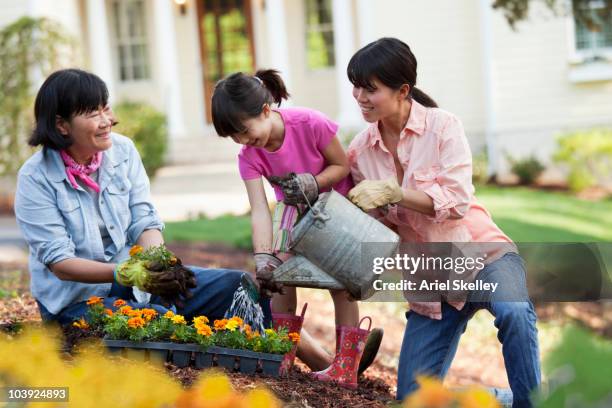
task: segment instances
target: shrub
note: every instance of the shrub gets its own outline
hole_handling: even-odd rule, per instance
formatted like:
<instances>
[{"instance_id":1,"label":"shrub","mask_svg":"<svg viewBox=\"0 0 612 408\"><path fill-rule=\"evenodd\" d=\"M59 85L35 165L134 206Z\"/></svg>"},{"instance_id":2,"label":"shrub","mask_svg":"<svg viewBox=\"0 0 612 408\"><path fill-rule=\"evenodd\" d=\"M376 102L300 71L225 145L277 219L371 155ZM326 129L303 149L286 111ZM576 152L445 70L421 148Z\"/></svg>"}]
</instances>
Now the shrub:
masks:
<instances>
[{"instance_id":1,"label":"shrub","mask_svg":"<svg viewBox=\"0 0 612 408\"><path fill-rule=\"evenodd\" d=\"M567 178L568 186L574 191L580 191L586 188L597 185L604 185L611 182L612 166L612 129L593 129L593 130L571 133L563 136L558 139L558 149L553 157L556 162L564 164L568 168L569 172Z\"/></svg>"},{"instance_id":2,"label":"shrub","mask_svg":"<svg viewBox=\"0 0 612 408\"><path fill-rule=\"evenodd\" d=\"M472 180L474 184L485 184L489 181L488 168L488 157L486 149L482 149L479 153L473 156L472 167Z\"/></svg>"},{"instance_id":3,"label":"shrub","mask_svg":"<svg viewBox=\"0 0 612 408\"><path fill-rule=\"evenodd\" d=\"M165 116L149 105L141 103L129 102L122 102L113 107L114 112L119 123L114 130L132 139L141 156L145 168L149 177L152 178L157 170L163 166L168 143L168 139Z\"/></svg>"},{"instance_id":4,"label":"shrub","mask_svg":"<svg viewBox=\"0 0 612 408\"><path fill-rule=\"evenodd\" d=\"M519 179L519 184L524 185L531 185L539 176L545 168L537 158L533 155L520 159L515 159L509 155L506 156L511 166L511 170Z\"/></svg>"}]
</instances>

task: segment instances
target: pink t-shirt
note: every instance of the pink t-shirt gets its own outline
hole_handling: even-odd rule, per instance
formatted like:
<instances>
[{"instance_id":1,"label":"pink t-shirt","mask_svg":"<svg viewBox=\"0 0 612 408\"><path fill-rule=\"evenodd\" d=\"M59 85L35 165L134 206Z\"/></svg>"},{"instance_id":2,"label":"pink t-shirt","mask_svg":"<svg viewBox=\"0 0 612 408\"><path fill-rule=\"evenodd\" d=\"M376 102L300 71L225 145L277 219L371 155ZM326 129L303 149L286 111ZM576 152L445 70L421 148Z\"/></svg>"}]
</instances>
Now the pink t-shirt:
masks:
<instances>
[{"instance_id":1,"label":"pink t-shirt","mask_svg":"<svg viewBox=\"0 0 612 408\"><path fill-rule=\"evenodd\" d=\"M280 148L272 153L264 149L251 146L243 146L238 157L240 175L243 180L257 179L261 177L282 176L290 172L301 173L308 172L316 176L324 170L327 165L323 152L328 145L336 135L339 126L320 112L311 109L294 107L275 110L282 116L285 128L285 135L283 143ZM345 196L353 185L350 175L333 186L334 190ZM282 189L273 185L277 201L283 201ZM320 191L329 191L329 187Z\"/></svg>"}]
</instances>

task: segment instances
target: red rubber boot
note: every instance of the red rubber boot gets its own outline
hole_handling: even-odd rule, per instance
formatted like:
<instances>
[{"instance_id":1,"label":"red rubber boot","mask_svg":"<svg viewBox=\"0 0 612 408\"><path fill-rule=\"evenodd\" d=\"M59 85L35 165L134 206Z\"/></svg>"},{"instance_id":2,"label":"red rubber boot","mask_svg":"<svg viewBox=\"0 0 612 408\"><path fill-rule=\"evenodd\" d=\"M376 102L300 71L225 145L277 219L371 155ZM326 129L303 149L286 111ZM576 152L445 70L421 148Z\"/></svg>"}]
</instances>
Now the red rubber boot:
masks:
<instances>
[{"instance_id":1,"label":"red rubber boot","mask_svg":"<svg viewBox=\"0 0 612 408\"><path fill-rule=\"evenodd\" d=\"M353 389L357 389L357 372L360 360L364 349L365 343L371 327L372 322L371 317L367 316L361 319L357 327L343 326L339 326L339 337L337 341L337 352L331 366L322 371L312 373L313 377L321 381L336 382L341 386ZM369 319L369 325L367 330L359 328L364 319Z\"/></svg>"},{"instance_id":2,"label":"red rubber boot","mask_svg":"<svg viewBox=\"0 0 612 408\"><path fill-rule=\"evenodd\" d=\"M273 325L276 330L282 327L285 327L289 333L296 332L300 334L305 314L307 307L307 303L305 303L302 310L301 315L297 315L286 313L272 313ZM293 364L295 359L297 348L297 344L295 344L290 352L285 355L280 368L280 375L287 375Z\"/></svg>"}]
</instances>

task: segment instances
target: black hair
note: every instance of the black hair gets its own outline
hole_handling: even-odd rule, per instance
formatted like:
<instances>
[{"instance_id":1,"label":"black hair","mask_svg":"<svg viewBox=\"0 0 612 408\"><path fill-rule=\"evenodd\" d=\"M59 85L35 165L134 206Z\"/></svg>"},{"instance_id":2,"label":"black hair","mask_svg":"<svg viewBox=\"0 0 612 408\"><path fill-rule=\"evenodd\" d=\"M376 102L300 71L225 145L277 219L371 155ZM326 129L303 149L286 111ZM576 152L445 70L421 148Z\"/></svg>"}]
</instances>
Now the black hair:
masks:
<instances>
[{"instance_id":1,"label":"black hair","mask_svg":"<svg viewBox=\"0 0 612 408\"><path fill-rule=\"evenodd\" d=\"M283 99L287 99L289 94L278 71L271 69L257 71L254 76L247 75L241 72L235 73L220 81L216 84L212 98L212 116L213 124L218 135L223 137L242 132L246 129L242 122L246 119L256 117L261 114L264 104L270 104L275 103L280 105Z\"/></svg>"},{"instance_id":2,"label":"black hair","mask_svg":"<svg viewBox=\"0 0 612 408\"><path fill-rule=\"evenodd\" d=\"M397 91L403 85L407 83L410 87L409 97L428 107L438 107L437 103L425 93L416 87L417 71L417 61L409 46L397 38L384 37L363 47L354 54L349 62L347 69L347 74L350 81L354 86L370 90L374 89L373 80L377 79L385 85Z\"/></svg>"},{"instance_id":3,"label":"black hair","mask_svg":"<svg viewBox=\"0 0 612 408\"><path fill-rule=\"evenodd\" d=\"M65 149L74 143L72 139L61 134L56 127L56 120L57 116L69 121L73 116L92 112L107 105L109 96L105 83L97 75L78 69L63 69L53 73L45 80L37 94L34 107L35 127L28 141L29 146L41 146L58 150Z\"/></svg>"}]
</instances>

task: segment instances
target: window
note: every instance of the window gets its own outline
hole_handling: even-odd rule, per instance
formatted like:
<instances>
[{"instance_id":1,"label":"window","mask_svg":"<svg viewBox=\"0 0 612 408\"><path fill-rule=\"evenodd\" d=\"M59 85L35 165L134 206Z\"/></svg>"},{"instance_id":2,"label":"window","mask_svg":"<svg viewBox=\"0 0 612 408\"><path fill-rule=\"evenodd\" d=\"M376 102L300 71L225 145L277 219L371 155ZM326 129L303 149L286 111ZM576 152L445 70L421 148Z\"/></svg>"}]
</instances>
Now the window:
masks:
<instances>
[{"instance_id":1,"label":"window","mask_svg":"<svg viewBox=\"0 0 612 408\"><path fill-rule=\"evenodd\" d=\"M586 1L574 0L574 8L579 7L584 12L580 13L574 13L575 37L575 48L577 53L581 54L587 59L594 60L604 58L604 55L612 51L612 14L606 5L605 0L596 0Z\"/></svg>"},{"instance_id":2,"label":"window","mask_svg":"<svg viewBox=\"0 0 612 408\"><path fill-rule=\"evenodd\" d=\"M335 66L334 39L331 0L306 0L306 44L307 64L308 68L313 70Z\"/></svg>"},{"instance_id":3,"label":"window","mask_svg":"<svg viewBox=\"0 0 612 408\"><path fill-rule=\"evenodd\" d=\"M112 4L113 6L113 24L118 64L119 77L121 81L134 81L148 79L150 75L146 29L145 8L145 0L114 0Z\"/></svg>"}]
</instances>

